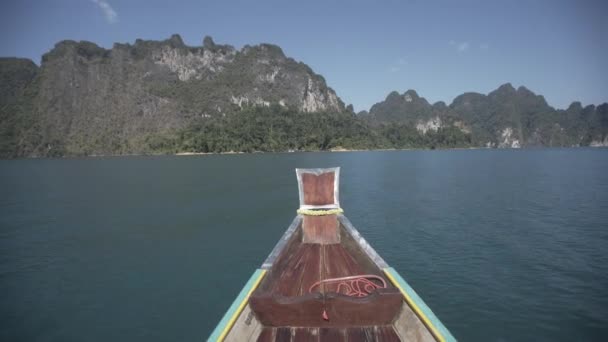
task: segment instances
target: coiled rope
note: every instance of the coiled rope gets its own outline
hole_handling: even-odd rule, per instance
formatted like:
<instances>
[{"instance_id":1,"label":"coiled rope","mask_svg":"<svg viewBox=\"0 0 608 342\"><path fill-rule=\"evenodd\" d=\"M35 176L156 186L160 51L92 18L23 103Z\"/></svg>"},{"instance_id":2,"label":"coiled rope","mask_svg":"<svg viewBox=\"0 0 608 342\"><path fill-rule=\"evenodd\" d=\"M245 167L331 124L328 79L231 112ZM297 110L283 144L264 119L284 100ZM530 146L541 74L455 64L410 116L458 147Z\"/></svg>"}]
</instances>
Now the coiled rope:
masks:
<instances>
[{"instance_id":1,"label":"coiled rope","mask_svg":"<svg viewBox=\"0 0 608 342\"><path fill-rule=\"evenodd\" d=\"M345 211L341 208L338 208L334 209L325 210L305 209L299 209L297 210L297 214L301 215L314 216L323 216L327 215L340 214L344 212Z\"/></svg>"},{"instance_id":2,"label":"coiled rope","mask_svg":"<svg viewBox=\"0 0 608 342\"><path fill-rule=\"evenodd\" d=\"M372 293L374 290L387 287L386 281L380 276L369 274L359 275L335 278L331 278L315 282L309 289L309 293L312 293L315 287L325 284L338 283L336 291L338 293L353 297L365 297ZM325 308L324 308L321 316L324 321L329 321L329 316ZM373 281L378 280L380 284Z\"/></svg>"},{"instance_id":3,"label":"coiled rope","mask_svg":"<svg viewBox=\"0 0 608 342\"><path fill-rule=\"evenodd\" d=\"M332 278L327 279L316 282L310 286L309 291L311 294L314 288L323 284L327 284L338 283L336 292L353 297L365 297L372 293L374 290L387 287L386 281L380 276L369 274L360 275ZM379 281L379 284L374 281Z\"/></svg>"}]
</instances>

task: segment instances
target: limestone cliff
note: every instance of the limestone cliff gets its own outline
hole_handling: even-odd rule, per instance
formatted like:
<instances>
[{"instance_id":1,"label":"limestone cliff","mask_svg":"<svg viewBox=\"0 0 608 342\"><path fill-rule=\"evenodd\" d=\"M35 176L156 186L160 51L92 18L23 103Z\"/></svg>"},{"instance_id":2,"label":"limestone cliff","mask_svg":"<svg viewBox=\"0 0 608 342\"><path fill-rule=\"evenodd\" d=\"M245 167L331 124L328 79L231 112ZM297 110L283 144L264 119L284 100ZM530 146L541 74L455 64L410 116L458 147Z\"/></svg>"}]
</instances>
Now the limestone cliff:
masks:
<instances>
[{"instance_id":1,"label":"limestone cliff","mask_svg":"<svg viewBox=\"0 0 608 342\"><path fill-rule=\"evenodd\" d=\"M239 50L227 45L216 45L210 37L206 37L201 46L187 46L177 34L168 39L161 41L136 40L134 44L116 44L110 49L104 49L90 42L62 41L42 57L40 68L30 61L4 58L0 64L0 75L7 90L1 92L0 128L14 131L14 140L4 140L2 155L15 156L145 153L143 141L150 135L175 130L201 121L236 112L246 106L275 104L304 112L345 112L345 106L320 75L314 73L309 67L286 56L279 47L268 44L246 46ZM20 120L27 115L27 123ZM22 96L27 89L28 97Z\"/></svg>"}]
</instances>

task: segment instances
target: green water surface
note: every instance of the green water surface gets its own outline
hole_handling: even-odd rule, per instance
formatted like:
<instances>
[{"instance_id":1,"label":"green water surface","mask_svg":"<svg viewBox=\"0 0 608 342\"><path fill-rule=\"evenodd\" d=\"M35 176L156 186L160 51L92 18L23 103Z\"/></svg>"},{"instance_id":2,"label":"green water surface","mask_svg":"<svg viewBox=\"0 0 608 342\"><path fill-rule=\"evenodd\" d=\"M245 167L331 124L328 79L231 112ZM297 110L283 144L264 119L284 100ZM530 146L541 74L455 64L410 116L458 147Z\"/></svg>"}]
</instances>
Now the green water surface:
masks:
<instances>
[{"instance_id":1,"label":"green water surface","mask_svg":"<svg viewBox=\"0 0 608 342\"><path fill-rule=\"evenodd\" d=\"M298 205L294 167L341 167L341 202L347 216L390 265L400 272L460 341L608 341L608 149L544 149L540 150L478 150L315 153L20 160L0 161L0 341L200 341L205 339L256 267L260 265L292 220Z\"/></svg>"}]
</instances>

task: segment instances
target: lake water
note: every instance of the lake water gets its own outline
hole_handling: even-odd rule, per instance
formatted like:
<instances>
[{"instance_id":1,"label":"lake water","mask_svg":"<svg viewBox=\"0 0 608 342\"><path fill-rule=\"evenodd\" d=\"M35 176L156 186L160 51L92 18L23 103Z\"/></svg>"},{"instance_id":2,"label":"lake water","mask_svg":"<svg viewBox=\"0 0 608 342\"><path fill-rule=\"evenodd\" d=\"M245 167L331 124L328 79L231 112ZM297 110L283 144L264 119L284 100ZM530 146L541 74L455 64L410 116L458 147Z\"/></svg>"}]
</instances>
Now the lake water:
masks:
<instances>
[{"instance_id":1,"label":"lake water","mask_svg":"<svg viewBox=\"0 0 608 342\"><path fill-rule=\"evenodd\" d=\"M409 151L142 157L0 161L0 341L199 341L205 339L256 267L260 265L292 220L298 204L295 168L341 166L341 203L345 213L385 260L400 272L460 341L608 341L608 149L544 149L540 150L487 150Z\"/></svg>"}]
</instances>

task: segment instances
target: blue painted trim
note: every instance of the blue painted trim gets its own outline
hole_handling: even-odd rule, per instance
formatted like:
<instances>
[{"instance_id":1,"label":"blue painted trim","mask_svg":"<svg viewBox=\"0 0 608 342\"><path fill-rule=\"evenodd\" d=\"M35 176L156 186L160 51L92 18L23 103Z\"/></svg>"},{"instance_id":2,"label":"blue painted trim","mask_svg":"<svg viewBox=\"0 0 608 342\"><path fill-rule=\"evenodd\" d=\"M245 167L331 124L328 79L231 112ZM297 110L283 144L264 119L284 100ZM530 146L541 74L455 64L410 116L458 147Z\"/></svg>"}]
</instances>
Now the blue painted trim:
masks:
<instances>
[{"instance_id":1,"label":"blue painted trim","mask_svg":"<svg viewBox=\"0 0 608 342\"><path fill-rule=\"evenodd\" d=\"M237 312L242 303L247 300L252 289L255 286L259 283L260 279L264 274L266 270L257 269L252 275L231 305L210 336L207 341L219 341L222 336L223 331L230 322L232 318Z\"/></svg>"},{"instance_id":2,"label":"blue painted trim","mask_svg":"<svg viewBox=\"0 0 608 342\"><path fill-rule=\"evenodd\" d=\"M454 342L458 341L455 338L426 304L422 299L415 291L399 274L394 268L390 267L385 268L385 272L389 273L397 282L399 287L404 290L414 303L426 317L431 323L434 327L443 337L446 342Z\"/></svg>"}]
</instances>

